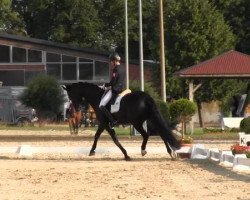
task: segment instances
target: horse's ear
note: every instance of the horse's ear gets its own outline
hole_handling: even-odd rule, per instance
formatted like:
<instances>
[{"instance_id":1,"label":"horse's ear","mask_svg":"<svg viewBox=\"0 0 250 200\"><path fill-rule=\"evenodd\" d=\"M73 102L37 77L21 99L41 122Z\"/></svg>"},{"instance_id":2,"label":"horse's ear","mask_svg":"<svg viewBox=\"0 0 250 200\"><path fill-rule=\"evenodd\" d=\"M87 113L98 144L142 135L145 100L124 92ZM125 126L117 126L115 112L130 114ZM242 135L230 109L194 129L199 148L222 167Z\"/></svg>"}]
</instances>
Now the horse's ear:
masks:
<instances>
[{"instance_id":1,"label":"horse's ear","mask_svg":"<svg viewBox=\"0 0 250 200\"><path fill-rule=\"evenodd\" d=\"M62 86L61 86L64 90L68 90L67 89L64 85Z\"/></svg>"},{"instance_id":2,"label":"horse's ear","mask_svg":"<svg viewBox=\"0 0 250 200\"><path fill-rule=\"evenodd\" d=\"M64 85L62 86L61 86L64 90L69 91L69 86L65 85L67 86Z\"/></svg>"}]
</instances>

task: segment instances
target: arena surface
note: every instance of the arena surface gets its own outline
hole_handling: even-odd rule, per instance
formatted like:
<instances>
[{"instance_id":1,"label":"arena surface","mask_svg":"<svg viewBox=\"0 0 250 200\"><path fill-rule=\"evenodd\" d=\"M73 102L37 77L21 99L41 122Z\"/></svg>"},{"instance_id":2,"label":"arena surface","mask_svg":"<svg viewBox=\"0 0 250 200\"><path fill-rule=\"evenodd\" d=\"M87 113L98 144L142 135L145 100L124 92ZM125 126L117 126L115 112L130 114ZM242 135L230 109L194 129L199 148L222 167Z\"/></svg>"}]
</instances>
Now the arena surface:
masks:
<instances>
[{"instance_id":1,"label":"arena surface","mask_svg":"<svg viewBox=\"0 0 250 200\"><path fill-rule=\"evenodd\" d=\"M218 165L218 163L206 160L182 160L172 161L167 153L155 154L149 152L144 158L139 154L130 154L132 161L124 161L122 153L117 153L97 154L93 157L90 157L86 154L35 154L33 158L27 159L21 158L16 155L0 155L0 200L42 200L46 199L55 200L83 200L87 199L110 200L122 199L135 200L155 199L182 200L190 199L223 200L245 200L250 199L250 174L245 172L241 173L232 171L232 169ZM17 146L25 144L33 146L61 146L68 147L73 146L91 147L92 142L93 132L87 131L80 131L80 140L67 140L69 134L66 130L58 132L53 130L44 132L32 131L0 131L0 146ZM124 147L138 147L140 150L141 140L129 138L120 140ZM109 137L105 135L99 139L98 148L107 148L115 146ZM204 145L207 147L217 147L222 150L229 150L232 144L223 142L221 143L208 143ZM149 140L148 146L165 146L159 138L155 137ZM46 140L46 136L55 136L55 140ZM37 136L44 136L44 138L38 140ZM27 139L19 139L22 136Z\"/></svg>"}]
</instances>

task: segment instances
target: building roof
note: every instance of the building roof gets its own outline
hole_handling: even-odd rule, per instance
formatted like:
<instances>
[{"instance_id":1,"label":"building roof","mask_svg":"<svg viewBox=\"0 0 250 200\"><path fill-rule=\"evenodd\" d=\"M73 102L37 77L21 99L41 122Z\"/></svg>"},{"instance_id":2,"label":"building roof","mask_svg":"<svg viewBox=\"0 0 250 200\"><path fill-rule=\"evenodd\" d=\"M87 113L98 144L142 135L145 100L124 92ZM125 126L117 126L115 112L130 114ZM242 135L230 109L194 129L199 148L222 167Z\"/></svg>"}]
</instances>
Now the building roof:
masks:
<instances>
[{"instance_id":1,"label":"building roof","mask_svg":"<svg viewBox=\"0 0 250 200\"><path fill-rule=\"evenodd\" d=\"M231 50L211 59L208 60L184 69L177 72L174 74L176 75L183 78L240 78L238 77L246 78L250 78L250 56L233 50Z\"/></svg>"},{"instance_id":2,"label":"building roof","mask_svg":"<svg viewBox=\"0 0 250 200\"><path fill-rule=\"evenodd\" d=\"M5 32L0 32L0 39L6 39L19 42L31 43L37 45L52 47L57 48L69 50L85 52L85 53L98 55L103 56L107 56L108 58L109 52L104 51L90 48L80 48L72 45L61 43L54 42L46 40L39 39L27 37L25 36L15 35L9 34Z\"/></svg>"}]
</instances>

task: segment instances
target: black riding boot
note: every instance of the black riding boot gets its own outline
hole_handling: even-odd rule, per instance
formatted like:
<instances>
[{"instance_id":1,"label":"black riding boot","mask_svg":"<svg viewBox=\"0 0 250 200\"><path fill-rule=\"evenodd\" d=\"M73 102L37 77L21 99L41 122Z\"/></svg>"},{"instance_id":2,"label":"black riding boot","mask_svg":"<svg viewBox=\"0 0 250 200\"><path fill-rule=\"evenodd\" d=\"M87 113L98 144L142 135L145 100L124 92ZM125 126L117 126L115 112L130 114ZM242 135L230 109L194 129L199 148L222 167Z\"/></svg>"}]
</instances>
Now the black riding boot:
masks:
<instances>
[{"instance_id":1,"label":"black riding boot","mask_svg":"<svg viewBox=\"0 0 250 200\"><path fill-rule=\"evenodd\" d=\"M109 112L105 106L101 106L100 109L105 115L109 120L110 124L109 124L111 129L113 129L115 125L117 122L113 117L110 112Z\"/></svg>"}]
</instances>

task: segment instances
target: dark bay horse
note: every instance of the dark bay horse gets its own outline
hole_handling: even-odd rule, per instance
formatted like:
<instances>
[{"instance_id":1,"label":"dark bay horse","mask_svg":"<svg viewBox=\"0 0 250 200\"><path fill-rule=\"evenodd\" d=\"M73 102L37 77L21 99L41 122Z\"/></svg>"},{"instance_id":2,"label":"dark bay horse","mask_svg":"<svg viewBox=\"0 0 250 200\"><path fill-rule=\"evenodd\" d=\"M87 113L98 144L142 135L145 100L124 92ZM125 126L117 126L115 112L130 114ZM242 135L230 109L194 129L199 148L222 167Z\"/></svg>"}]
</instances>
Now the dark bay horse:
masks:
<instances>
[{"instance_id":1,"label":"dark bay horse","mask_svg":"<svg viewBox=\"0 0 250 200\"><path fill-rule=\"evenodd\" d=\"M70 130L70 134L73 135L77 135L78 133L78 129L79 129L82 116L82 113L80 107L81 106L77 106L77 110L75 107L73 104L74 103L70 103L69 107L66 111L66 116L68 120Z\"/></svg>"},{"instance_id":2,"label":"dark bay horse","mask_svg":"<svg viewBox=\"0 0 250 200\"><path fill-rule=\"evenodd\" d=\"M180 144L174 136L171 130L167 124L163 120L158 110L154 101L147 93L141 91L138 91L128 94L122 98L119 112L113 114L116 119L118 120L118 124L127 124L129 123L133 125L137 131L141 133L143 140L141 147L141 151L142 155L146 155L146 145L148 140L149 134L144 130L143 125L144 121L149 120L154 126L157 131L164 142L168 152L173 159L177 158L176 157L176 153L173 151L180 148ZM78 82L80 83L73 83L72 85L68 85L64 88L67 92L70 99L76 108L77 108L84 97L88 103L92 106L96 113L96 116L99 122L99 126L94 138L94 142L90 151L90 156L95 154L95 150L97 145L97 142L102 132L103 132L105 128L110 135L114 142L120 149L123 153L126 160L130 160L130 158L127 154L126 150L122 146L118 140L115 131L109 127L109 121L99 108L99 104L102 96L105 90L100 88L96 85L88 83Z\"/></svg>"}]
</instances>

